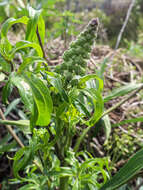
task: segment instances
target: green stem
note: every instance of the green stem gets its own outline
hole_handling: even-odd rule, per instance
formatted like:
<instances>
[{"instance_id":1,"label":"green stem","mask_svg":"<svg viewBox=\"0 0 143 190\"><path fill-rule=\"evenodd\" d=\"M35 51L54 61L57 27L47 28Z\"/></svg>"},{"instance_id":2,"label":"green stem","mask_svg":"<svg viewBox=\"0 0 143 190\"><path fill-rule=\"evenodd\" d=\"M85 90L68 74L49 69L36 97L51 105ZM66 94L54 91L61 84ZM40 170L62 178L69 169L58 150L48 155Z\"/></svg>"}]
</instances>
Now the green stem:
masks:
<instances>
[{"instance_id":1,"label":"green stem","mask_svg":"<svg viewBox=\"0 0 143 190\"><path fill-rule=\"evenodd\" d=\"M68 190L68 178L70 177L65 176L67 177L61 177L60 180L60 185L59 190Z\"/></svg>"},{"instance_id":2,"label":"green stem","mask_svg":"<svg viewBox=\"0 0 143 190\"><path fill-rule=\"evenodd\" d=\"M74 148L74 150L75 154L78 150L81 143L83 139L86 135L92 126L88 126L88 127L84 129L82 134L81 135L77 140L76 144Z\"/></svg>"}]
</instances>

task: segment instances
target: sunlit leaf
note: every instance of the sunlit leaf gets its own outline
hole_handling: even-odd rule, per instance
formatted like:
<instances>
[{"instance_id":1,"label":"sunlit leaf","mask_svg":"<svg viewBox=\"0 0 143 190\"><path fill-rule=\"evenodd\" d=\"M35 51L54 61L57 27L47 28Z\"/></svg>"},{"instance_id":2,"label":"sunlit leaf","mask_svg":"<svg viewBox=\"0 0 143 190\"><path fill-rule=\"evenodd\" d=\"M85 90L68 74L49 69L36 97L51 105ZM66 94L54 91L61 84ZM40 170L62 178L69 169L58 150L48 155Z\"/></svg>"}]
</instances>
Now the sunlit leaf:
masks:
<instances>
[{"instance_id":1,"label":"sunlit leaf","mask_svg":"<svg viewBox=\"0 0 143 190\"><path fill-rule=\"evenodd\" d=\"M104 98L104 102L108 102L110 100L114 98L118 98L117 97L126 95L134 90L135 90L141 87L143 85L141 84L136 84L132 83L134 84L129 84L125 86L123 86L119 88L115 89L105 97Z\"/></svg>"},{"instance_id":2,"label":"sunlit leaf","mask_svg":"<svg viewBox=\"0 0 143 190\"><path fill-rule=\"evenodd\" d=\"M126 183L127 182L137 174L143 167L143 149L142 149L139 151L133 156L132 157L119 171L120 172L118 172L108 181L103 186L100 190L115 190L119 187Z\"/></svg>"},{"instance_id":3,"label":"sunlit leaf","mask_svg":"<svg viewBox=\"0 0 143 190\"><path fill-rule=\"evenodd\" d=\"M33 113L37 112L36 115L36 125L45 126L46 126L50 123L51 115L53 107L52 101L49 90L48 89L43 82L39 78L34 75L31 75L30 78L25 75L25 79L26 81L29 85L32 91L33 96L34 100L34 108L37 108L32 110L35 112ZM34 115L33 117L35 117Z\"/></svg>"},{"instance_id":4,"label":"sunlit leaf","mask_svg":"<svg viewBox=\"0 0 143 190\"><path fill-rule=\"evenodd\" d=\"M9 29L13 24L20 23L27 24L29 19L27 18L29 17L24 16L18 19L12 18L7 19L4 23L1 28L1 38L7 37L7 34Z\"/></svg>"}]
</instances>

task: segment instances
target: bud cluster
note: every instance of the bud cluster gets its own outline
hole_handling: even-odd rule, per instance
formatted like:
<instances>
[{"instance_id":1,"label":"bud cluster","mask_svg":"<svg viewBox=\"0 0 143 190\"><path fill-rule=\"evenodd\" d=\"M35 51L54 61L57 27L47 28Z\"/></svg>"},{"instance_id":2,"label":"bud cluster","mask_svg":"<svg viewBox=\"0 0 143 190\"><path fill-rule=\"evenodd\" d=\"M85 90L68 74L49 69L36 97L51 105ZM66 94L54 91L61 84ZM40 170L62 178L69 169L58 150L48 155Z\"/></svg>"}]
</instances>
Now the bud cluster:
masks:
<instances>
[{"instance_id":1,"label":"bud cluster","mask_svg":"<svg viewBox=\"0 0 143 190\"><path fill-rule=\"evenodd\" d=\"M87 63L86 60L89 59L89 54L91 51L91 46L93 45L96 35L99 22L98 23L98 18L96 18L90 21L90 22L84 30L78 37L75 41L71 42L69 49L64 52L63 57L63 62L61 65L57 66L55 72L57 72L61 74L65 77L65 81L68 82L70 82L73 78L73 76L78 75L82 76L86 74Z\"/></svg>"}]
</instances>

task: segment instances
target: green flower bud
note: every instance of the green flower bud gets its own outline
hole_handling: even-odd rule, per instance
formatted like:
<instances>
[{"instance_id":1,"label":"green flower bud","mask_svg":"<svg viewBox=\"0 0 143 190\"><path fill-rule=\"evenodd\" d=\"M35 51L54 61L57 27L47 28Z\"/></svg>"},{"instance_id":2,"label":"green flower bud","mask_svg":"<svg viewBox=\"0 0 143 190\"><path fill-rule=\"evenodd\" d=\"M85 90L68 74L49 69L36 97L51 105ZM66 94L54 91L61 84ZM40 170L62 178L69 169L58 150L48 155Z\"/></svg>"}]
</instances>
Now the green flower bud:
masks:
<instances>
[{"instance_id":1,"label":"green flower bud","mask_svg":"<svg viewBox=\"0 0 143 190\"><path fill-rule=\"evenodd\" d=\"M91 51L91 47L93 44L96 36L98 25L98 19L96 18L91 21L84 30L78 37L77 40L73 41L70 45L69 49L63 54L63 60L64 60L63 64L60 65L60 68L58 68L58 73L61 68L61 73L64 73L64 76L66 80L66 83L71 80L74 76L76 73L76 75L80 75L82 76L86 74L86 70L87 64L85 60L88 59L89 59L89 54ZM57 72L57 68L55 71Z\"/></svg>"}]
</instances>

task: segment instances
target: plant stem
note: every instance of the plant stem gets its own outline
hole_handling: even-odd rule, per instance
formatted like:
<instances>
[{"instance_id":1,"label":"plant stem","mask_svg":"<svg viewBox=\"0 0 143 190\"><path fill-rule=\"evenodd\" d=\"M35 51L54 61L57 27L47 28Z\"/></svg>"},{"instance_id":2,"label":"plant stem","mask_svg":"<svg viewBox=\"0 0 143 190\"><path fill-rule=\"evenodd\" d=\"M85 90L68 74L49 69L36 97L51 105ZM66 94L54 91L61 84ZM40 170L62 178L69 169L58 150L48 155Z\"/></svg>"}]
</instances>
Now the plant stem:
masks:
<instances>
[{"instance_id":1,"label":"plant stem","mask_svg":"<svg viewBox=\"0 0 143 190\"><path fill-rule=\"evenodd\" d=\"M81 135L77 140L76 144L74 148L74 150L75 154L78 150L81 143L83 139L86 135L92 126L88 126L88 127L84 129L82 134Z\"/></svg>"},{"instance_id":2,"label":"plant stem","mask_svg":"<svg viewBox=\"0 0 143 190\"><path fill-rule=\"evenodd\" d=\"M59 190L68 190L68 178L70 177L65 176L67 177L61 177L60 180L60 185Z\"/></svg>"},{"instance_id":3,"label":"plant stem","mask_svg":"<svg viewBox=\"0 0 143 190\"><path fill-rule=\"evenodd\" d=\"M136 90L124 99L122 100L114 106L109 109L102 114L101 118L108 114L114 110L118 107L125 103L127 101L134 96L141 90L143 89L143 84L141 87ZM88 127L84 129L82 134L81 135L77 140L76 144L74 148L75 154L77 152L82 141L92 126L88 126Z\"/></svg>"}]
</instances>

